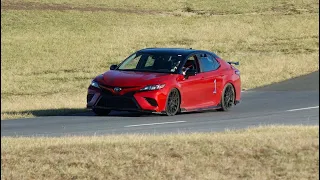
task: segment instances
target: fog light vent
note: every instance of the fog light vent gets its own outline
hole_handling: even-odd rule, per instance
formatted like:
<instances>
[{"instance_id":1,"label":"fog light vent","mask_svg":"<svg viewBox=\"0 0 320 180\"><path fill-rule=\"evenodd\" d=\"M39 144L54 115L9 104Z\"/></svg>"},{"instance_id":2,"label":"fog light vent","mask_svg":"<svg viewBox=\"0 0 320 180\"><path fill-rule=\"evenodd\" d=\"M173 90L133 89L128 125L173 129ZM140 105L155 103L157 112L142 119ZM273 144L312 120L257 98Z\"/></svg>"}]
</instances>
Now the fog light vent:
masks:
<instances>
[{"instance_id":1,"label":"fog light vent","mask_svg":"<svg viewBox=\"0 0 320 180\"><path fill-rule=\"evenodd\" d=\"M145 98L148 102L149 104L155 107L159 106L158 105L155 99L150 98L146 97Z\"/></svg>"},{"instance_id":2,"label":"fog light vent","mask_svg":"<svg viewBox=\"0 0 320 180\"><path fill-rule=\"evenodd\" d=\"M88 94L87 97L87 103L91 101L94 95L95 94Z\"/></svg>"}]
</instances>

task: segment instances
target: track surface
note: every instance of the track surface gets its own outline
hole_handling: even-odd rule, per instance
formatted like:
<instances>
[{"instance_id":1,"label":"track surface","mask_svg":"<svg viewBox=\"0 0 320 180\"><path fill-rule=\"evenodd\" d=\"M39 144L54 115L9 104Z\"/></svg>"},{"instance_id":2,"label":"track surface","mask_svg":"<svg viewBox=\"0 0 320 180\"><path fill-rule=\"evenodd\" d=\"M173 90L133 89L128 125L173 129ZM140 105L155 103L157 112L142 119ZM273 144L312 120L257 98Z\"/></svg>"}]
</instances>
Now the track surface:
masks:
<instances>
[{"instance_id":1,"label":"track surface","mask_svg":"<svg viewBox=\"0 0 320 180\"><path fill-rule=\"evenodd\" d=\"M227 112L210 111L193 113L189 113L178 115L171 117L155 115L141 115L133 113L117 112L113 112L111 116L105 117L94 116L91 112L70 116L61 116L41 117L26 119L9 120L1 121L1 136L54 136L77 135L101 135L106 134L141 133L155 134L160 133L202 132L221 131L228 129L234 129L245 128L253 126L274 124L289 125L319 125L319 71L311 74L268 86L247 91L242 93L242 102Z\"/></svg>"}]
</instances>

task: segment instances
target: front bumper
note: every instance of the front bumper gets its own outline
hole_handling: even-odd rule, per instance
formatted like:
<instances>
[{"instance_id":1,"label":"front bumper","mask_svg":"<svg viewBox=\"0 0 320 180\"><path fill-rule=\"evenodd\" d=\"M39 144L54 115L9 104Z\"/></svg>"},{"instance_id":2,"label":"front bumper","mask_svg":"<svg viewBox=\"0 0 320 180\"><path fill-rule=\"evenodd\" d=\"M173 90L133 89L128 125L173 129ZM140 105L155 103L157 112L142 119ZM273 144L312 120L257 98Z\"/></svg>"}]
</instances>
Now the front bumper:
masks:
<instances>
[{"instance_id":1,"label":"front bumper","mask_svg":"<svg viewBox=\"0 0 320 180\"><path fill-rule=\"evenodd\" d=\"M121 93L117 93L113 92L108 89L89 88L87 96L87 108L90 109L95 108L115 110L126 111L154 112L161 112L164 110L166 101L166 95L163 89L159 90L149 91L139 91L135 90L131 91L127 90L126 92Z\"/></svg>"}]
</instances>

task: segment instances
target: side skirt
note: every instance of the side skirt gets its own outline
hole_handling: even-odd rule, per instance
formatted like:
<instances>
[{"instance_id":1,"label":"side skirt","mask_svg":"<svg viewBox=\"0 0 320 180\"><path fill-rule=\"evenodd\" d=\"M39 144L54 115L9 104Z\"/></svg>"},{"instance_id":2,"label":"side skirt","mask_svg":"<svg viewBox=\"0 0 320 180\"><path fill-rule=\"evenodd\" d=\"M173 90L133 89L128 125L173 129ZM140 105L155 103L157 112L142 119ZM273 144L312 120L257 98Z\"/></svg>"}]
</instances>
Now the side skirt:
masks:
<instances>
[{"instance_id":1,"label":"side skirt","mask_svg":"<svg viewBox=\"0 0 320 180\"><path fill-rule=\"evenodd\" d=\"M186 110L185 108L181 108L181 112L190 112L201 111L212 110L221 108L221 106L217 105L219 106L211 106L202 108L198 108Z\"/></svg>"}]
</instances>

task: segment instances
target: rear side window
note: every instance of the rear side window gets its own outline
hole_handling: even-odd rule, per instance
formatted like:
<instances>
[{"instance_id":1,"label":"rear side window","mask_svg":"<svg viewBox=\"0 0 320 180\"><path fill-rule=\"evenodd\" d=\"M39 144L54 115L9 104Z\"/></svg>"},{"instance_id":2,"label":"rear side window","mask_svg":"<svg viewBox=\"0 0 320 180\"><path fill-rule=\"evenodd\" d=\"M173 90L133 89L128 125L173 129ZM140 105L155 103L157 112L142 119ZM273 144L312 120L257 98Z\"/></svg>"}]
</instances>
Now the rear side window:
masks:
<instances>
[{"instance_id":1,"label":"rear side window","mask_svg":"<svg viewBox=\"0 0 320 180\"><path fill-rule=\"evenodd\" d=\"M202 54L200 58L201 71L204 72L213 71L219 68L220 65L219 64L215 58L210 55L206 54Z\"/></svg>"}]
</instances>

